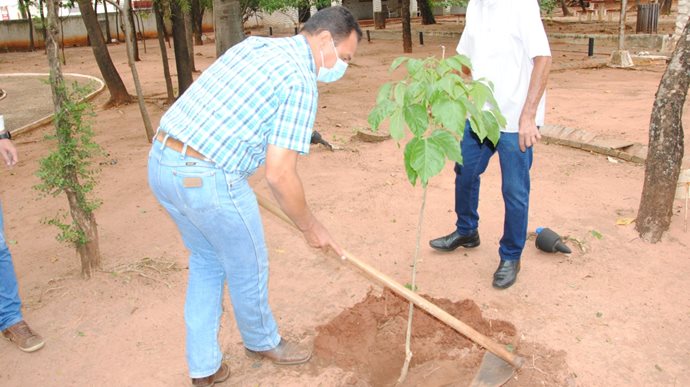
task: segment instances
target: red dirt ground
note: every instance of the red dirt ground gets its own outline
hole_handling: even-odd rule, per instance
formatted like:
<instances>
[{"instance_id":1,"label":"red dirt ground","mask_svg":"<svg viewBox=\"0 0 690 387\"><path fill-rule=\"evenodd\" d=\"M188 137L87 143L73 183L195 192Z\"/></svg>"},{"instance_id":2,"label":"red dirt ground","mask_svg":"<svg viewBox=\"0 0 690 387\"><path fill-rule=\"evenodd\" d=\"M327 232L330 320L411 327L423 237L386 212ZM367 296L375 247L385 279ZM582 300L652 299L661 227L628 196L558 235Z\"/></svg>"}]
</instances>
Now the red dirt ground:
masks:
<instances>
[{"instance_id":1,"label":"red dirt ground","mask_svg":"<svg viewBox=\"0 0 690 387\"><path fill-rule=\"evenodd\" d=\"M441 255L423 246L417 279L420 291L449 309L471 308L470 322L505 321L485 332L527 356L527 366L509 382L515 386L556 385L608 386L619 385L658 385L681 386L690 384L690 297L689 235L683 228L683 202L676 202L671 228L658 245L645 244L630 226L616 225L618 218L635 217L645 169L640 165L609 161L606 157L555 145L536 145L529 229L545 225L570 238L572 256L541 253L528 241L518 284L503 292L491 288L503 218L498 162L494 159L484 177L480 203L482 246ZM45 348L34 354L23 353L0 341L0 386L136 385L141 386L181 386L189 384L184 357L183 303L186 277L186 253L174 226L147 189L146 176L148 146L136 104L99 111L93 124L98 142L106 149L97 195L104 203L97 213L105 268L88 281L81 280L75 251L54 241L55 230L40 221L66 206L64 198L41 198L33 188L38 161L52 146L42 138L49 126L15 139L22 159L14 169L0 172L0 195L4 207L7 238L13 253L28 322L48 340ZM269 213L263 214L271 260L271 303L284 336L316 343L316 358L305 366L281 368L246 358L229 307L222 321L221 340L233 373L227 385L299 386L382 385L395 378L402 358L404 302L379 289L339 260L308 248L298 235ZM316 128L330 141L343 147L334 153L317 146L298 165L312 209L351 253L402 283L408 282L422 189L406 182L401 149L393 142L365 143L352 138L357 129L366 127L366 114L372 108L378 86L391 79L386 68L401 52L401 43L392 41L364 42L343 81L321 87ZM602 69L553 72L549 82L547 121L645 143L652 103L664 66L656 65L627 70ZM471 378L482 352L418 310L414 351L417 363L407 385L462 385ZM453 171L451 165L430 182L422 240L448 233L453 223ZM138 66L155 124L163 112L164 85L158 52L152 39ZM47 62L43 52L0 54L1 72L47 71ZM70 48L65 71L99 75L90 48ZM559 46L554 52L555 67L588 60L574 49ZM427 39L425 47L414 46L414 57L440 55L440 45L454 47L456 41ZM130 91L134 92L122 44L109 49ZM214 45L197 46L197 68L205 69L214 59ZM268 194L260 171L253 179L257 191ZM12 109L10 98L0 102L0 109Z\"/></svg>"}]
</instances>

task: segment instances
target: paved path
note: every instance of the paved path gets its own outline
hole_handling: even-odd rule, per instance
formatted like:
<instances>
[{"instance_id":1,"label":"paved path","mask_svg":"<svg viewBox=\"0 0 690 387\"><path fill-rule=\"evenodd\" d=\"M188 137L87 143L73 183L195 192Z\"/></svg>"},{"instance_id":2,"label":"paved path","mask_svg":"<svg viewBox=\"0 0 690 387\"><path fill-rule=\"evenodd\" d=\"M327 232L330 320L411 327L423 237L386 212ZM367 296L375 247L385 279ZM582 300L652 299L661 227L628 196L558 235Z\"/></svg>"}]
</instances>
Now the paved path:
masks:
<instances>
[{"instance_id":1,"label":"paved path","mask_svg":"<svg viewBox=\"0 0 690 387\"><path fill-rule=\"evenodd\" d=\"M5 127L13 132L30 124L53 114L53 105L51 91L47 74L33 74L29 75L19 74L0 74L0 88L6 92L6 97L0 100L0 115L4 115ZM80 86L87 87L90 93L101 88L102 82L94 78L76 75L66 75L64 77L67 85L71 85L76 81Z\"/></svg>"}]
</instances>

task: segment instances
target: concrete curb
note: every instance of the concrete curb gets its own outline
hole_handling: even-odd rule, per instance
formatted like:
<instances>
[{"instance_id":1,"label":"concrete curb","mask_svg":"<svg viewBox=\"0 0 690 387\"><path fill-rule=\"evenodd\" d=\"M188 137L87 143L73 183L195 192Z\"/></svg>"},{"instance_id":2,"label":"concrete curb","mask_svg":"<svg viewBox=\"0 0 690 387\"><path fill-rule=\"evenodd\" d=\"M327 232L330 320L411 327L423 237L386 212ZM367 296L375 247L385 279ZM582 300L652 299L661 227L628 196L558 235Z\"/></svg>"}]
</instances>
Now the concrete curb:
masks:
<instances>
[{"instance_id":1,"label":"concrete curb","mask_svg":"<svg viewBox=\"0 0 690 387\"><path fill-rule=\"evenodd\" d=\"M542 136L542 140L546 143L552 143L592 152L640 164L644 164L646 160L648 147L643 144L635 143L623 140L610 139L584 130L564 127L557 125L543 125L540 130Z\"/></svg>"},{"instance_id":2,"label":"concrete curb","mask_svg":"<svg viewBox=\"0 0 690 387\"><path fill-rule=\"evenodd\" d=\"M15 136L25 134L50 122L55 114L51 114L37 120L12 131L10 132L14 138ZM105 89L105 83L99 78L88 75L73 73L64 73L63 76L67 76L87 79L95 82L100 85L96 90L90 93L81 100L83 101L89 101L93 99ZM34 77L43 76L49 76L49 73L12 73L10 74L0 74L0 76Z\"/></svg>"}]
</instances>

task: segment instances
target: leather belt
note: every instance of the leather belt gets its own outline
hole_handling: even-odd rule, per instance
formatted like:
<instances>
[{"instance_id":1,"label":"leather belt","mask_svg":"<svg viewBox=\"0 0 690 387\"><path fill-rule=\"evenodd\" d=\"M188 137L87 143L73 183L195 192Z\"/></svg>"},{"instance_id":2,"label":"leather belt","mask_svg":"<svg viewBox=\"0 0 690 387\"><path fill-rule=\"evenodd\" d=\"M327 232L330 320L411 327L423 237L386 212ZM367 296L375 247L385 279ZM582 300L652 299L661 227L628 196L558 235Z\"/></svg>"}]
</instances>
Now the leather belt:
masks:
<instances>
[{"instance_id":1,"label":"leather belt","mask_svg":"<svg viewBox=\"0 0 690 387\"><path fill-rule=\"evenodd\" d=\"M159 131L156 137L156 139L167 147L177 152L182 154L185 147L184 143L174 138L168 136L166 141L165 137L168 135L165 132ZM189 146L187 146L185 155L202 160L208 160L205 156L196 150Z\"/></svg>"}]
</instances>

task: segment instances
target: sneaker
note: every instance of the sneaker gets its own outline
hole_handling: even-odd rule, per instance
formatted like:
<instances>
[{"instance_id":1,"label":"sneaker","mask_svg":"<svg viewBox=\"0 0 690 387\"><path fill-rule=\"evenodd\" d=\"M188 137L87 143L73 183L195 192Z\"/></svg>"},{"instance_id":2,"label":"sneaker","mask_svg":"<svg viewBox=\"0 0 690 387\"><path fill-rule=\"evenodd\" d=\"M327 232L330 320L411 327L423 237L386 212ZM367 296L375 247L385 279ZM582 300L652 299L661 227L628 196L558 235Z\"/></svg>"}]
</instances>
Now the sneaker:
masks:
<instances>
[{"instance_id":1,"label":"sneaker","mask_svg":"<svg viewBox=\"0 0 690 387\"><path fill-rule=\"evenodd\" d=\"M39 335L32 331L26 322L23 320L2 331L4 337L17 345L19 349L25 352L33 352L42 348L45 343L44 339Z\"/></svg>"}]
</instances>

